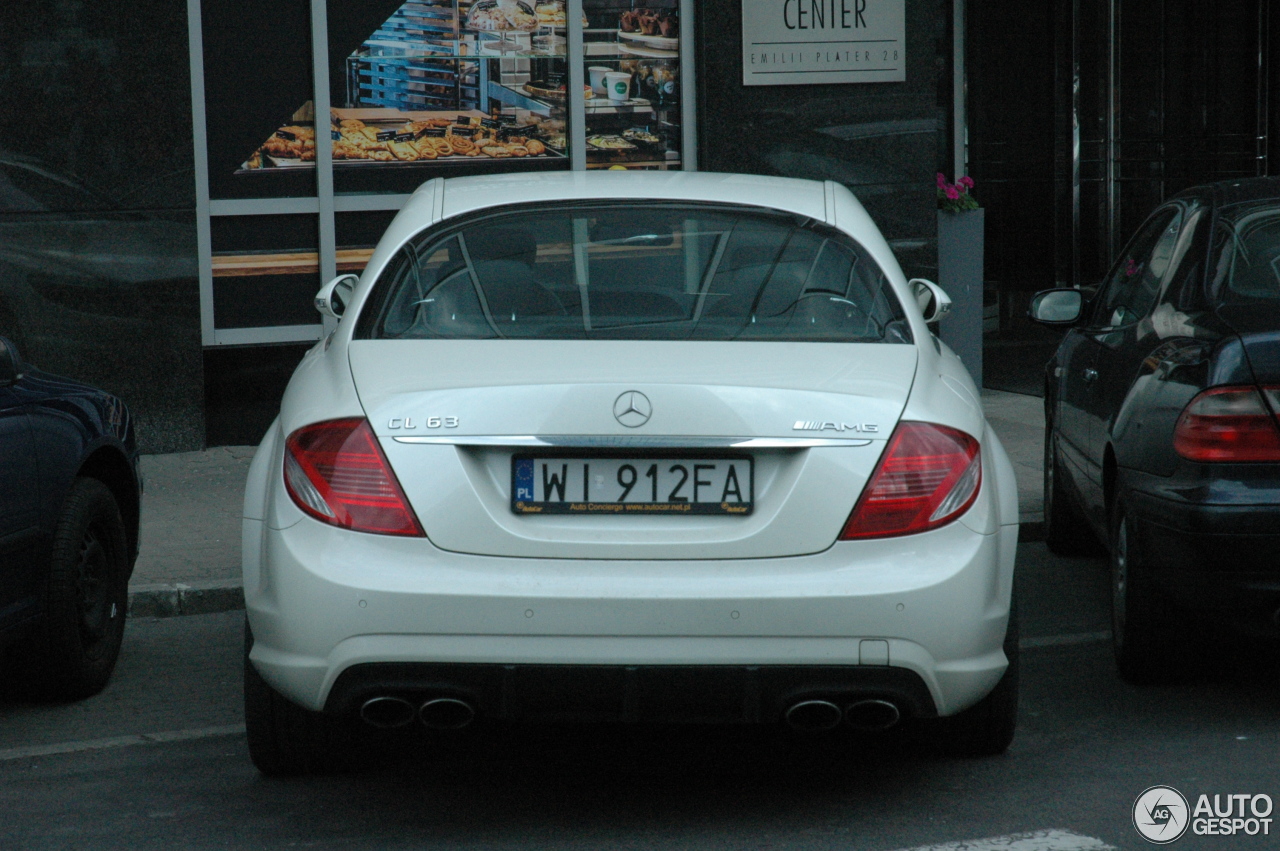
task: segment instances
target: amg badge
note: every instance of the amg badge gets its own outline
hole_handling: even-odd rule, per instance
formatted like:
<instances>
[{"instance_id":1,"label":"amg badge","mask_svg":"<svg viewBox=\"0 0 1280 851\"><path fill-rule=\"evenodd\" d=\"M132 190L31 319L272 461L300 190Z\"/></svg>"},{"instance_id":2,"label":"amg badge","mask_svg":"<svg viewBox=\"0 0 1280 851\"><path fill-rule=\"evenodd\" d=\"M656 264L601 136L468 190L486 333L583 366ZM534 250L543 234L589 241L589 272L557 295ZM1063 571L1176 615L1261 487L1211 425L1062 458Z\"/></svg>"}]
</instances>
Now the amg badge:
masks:
<instances>
[{"instance_id":1,"label":"amg badge","mask_svg":"<svg viewBox=\"0 0 1280 851\"><path fill-rule=\"evenodd\" d=\"M852 431L862 433L877 433L879 429L877 424L857 423L851 424L842 422L822 421L796 421L792 430L807 431L821 431L830 430L839 432Z\"/></svg>"}]
</instances>

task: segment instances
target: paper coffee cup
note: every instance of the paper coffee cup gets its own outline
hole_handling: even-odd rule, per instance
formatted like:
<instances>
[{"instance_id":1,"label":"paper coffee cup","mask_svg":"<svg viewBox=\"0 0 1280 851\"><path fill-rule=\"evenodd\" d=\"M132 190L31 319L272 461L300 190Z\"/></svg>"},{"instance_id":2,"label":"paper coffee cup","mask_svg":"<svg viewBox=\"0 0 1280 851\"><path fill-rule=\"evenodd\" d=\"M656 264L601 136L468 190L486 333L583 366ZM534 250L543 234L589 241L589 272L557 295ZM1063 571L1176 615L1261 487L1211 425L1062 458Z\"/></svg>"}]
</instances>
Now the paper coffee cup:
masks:
<instances>
[{"instance_id":1,"label":"paper coffee cup","mask_svg":"<svg viewBox=\"0 0 1280 851\"><path fill-rule=\"evenodd\" d=\"M609 67L601 66L589 66L587 69L589 76L590 85L594 92L601 95L607 94L606 90L605 77L610 71Z\"/></svg>"},{"instance_id":2,"label":"paper coffee cup","mask_svg":"<svg viewBox=\"0 0 1280 851\"><path fill-rule=\"evenodd\" d=\"M623 101L630 99L631 74L623 72L610 71L604 77L608 98L612 100Z\"/></svg>"}]
</instances>

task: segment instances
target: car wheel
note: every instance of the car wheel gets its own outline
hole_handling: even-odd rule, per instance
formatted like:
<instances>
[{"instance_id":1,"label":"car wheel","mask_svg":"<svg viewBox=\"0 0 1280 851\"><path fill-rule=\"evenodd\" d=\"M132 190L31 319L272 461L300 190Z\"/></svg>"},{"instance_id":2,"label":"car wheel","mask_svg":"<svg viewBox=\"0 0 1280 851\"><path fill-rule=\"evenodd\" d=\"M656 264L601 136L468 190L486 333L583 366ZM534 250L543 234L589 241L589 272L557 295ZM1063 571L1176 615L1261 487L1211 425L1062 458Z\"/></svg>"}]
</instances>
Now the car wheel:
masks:
<instances>
[{"instance_id":1,"label":"car wheel","mask_svg":"<svg viewBox=\"0 0 1280 851\"><path fill-rule=\"evenodd\" d=\"M346 736L350 729L339 720L299 707L275 691L261 676L249 658L253 643L252 632L246 619L245 625L243 698L248 747L251 760L261 773L270 777L283 777L337 770L349 766L353 749Z\"/></svg>"},{"instance_id":2,"label":"car wheel","mask_svg":"<svg viewBox=\"0 0 1280 851\"><path fill-rule=\"evenodd\" d=\"M1043 455L1043 508L1045 529L1044 534L1046 545L1051 552L1061 555L1101 554L1101 546L1089 525L1077 510L1065 488L1060 475L1056 439L1051 421L1046 421Z\"/></svg>"},{"instance_id":3,"label":"car wheel","mask_svg":"<svg viewBox=\"0 0 1280 851\"><path fill-rule=\"evenodd\" d=\"M1112 638L1115 657L1120 676L1131 683L1155 683L1171 680L1177 672L1176 663L1182 642L1173 628L1174 619L1167 603L1160 595L1133 531L1133 524L1123 499L1117 498L1112 514L1110 552L1112 599Z\"/></svg>"},{"instance_id":4,"label":"car wheel","mask_svg":"<svg viewBox=\"0 0 1280 851\"><path fill-rule=\"evenodd\" d=\"M938 720L941 750L952 756L971 757L994 756L1005 752L1011 743L1016 730L1020 669L1020 633L1016 597L1011 604L1003 650L1008 660L1008 667L994 689L975 705L955 715Z\"/></svg>"},{"instance_id":5,"label":"car wheel","mask_svg":"<svg viewBox=\"0 0 1280 851\"><path fill-rule=\"evenodd\" d=\"M46 584L43 617L30 645L20 649L18 673L31 696L72 701L96 694L106 686L116 665L123 638L127 605L128 547L124 523L112 493L100 480L81 477L72 484L56 526Z\"/></svg>"}]
</instances>

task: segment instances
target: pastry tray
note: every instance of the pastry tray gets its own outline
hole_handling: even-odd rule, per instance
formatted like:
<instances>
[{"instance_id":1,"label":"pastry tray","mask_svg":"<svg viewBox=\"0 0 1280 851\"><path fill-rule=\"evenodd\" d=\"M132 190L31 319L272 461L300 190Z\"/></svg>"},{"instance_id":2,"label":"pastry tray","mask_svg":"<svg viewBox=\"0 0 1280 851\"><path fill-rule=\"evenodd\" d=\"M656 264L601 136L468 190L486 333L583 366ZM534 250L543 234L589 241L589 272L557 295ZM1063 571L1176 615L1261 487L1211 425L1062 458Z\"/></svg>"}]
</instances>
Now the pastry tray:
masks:
<instances>
[{"instance_id":1,"label":"pastry tray","mask_svg":"<svg viewBox=\"0 0 1280 851\"><path fill-rule=\"evenodd\" d=\"M641 33L628 32L618 29L619 38L634 41L651 48L672 51L678 50L680 38L656 35L649 35Z\"/></svg>"}]
</instances>

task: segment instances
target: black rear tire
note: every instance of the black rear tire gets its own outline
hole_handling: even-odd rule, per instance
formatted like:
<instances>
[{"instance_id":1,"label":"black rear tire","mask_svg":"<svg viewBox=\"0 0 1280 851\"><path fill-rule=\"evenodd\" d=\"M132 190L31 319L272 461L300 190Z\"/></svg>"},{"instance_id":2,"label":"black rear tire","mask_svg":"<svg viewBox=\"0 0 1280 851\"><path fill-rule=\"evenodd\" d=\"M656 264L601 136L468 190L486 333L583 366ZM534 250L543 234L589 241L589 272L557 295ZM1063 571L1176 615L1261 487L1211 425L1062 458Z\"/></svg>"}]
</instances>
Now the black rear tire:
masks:
<instances>
[{"instance_id":1,"label":"black rear tire","mask_svg":"<svg viewBox=\"0 0 1280 851\"><path fill-rule=\"evenodd\" d=\"M249 657L253 644L253 635L246 618L245 624L243 697L248 747L251 760L261 773L270 777L285 777L336 771L351 766L354 750L350 741L350 727L338 719L300 707L283 697L263 679Z\"/></svg>"},{"instance_id":2,"label":"black rear tire","mask_svg":"<svg viewBox=\"0 0 1280 851\"><path fill-rule=\"evenodd\" d=\"M44 595L41 621L28 643L16 649L15 690L37 699L76 700L96 694L108 684L118 659L124 635L130 567L125 526L112 492L100 480L82 477L75 480L66 498L55 531Z\"/></svg>"},{"instance_id":3,"label":"black rear tire","mask_svg":"<svg viewBox=\"0 0 1280 851\"><path fill-rule=\"evenodd\" d=\"M1016 732L1020 669L1020 632L1016 597L1011 600L1008 624L1003 649L1008 661L1008 667L994 689L975 705L955 715L938 719L939 747L947 755L963 757L995 756L1004 753L1010 745Z\"/></svg>"},{"instance_id":4,"label":"black rear tire","mask_svg":"<svg viewBox=\"0 0 1280 851\"><path fill-rule=\"evenodd\" d=\"M1182 671L1178 660L1185 660L1186 633L1177 628L1177 619L1171 606L1160 593L1153 578L1150 564L1146 561L1133 531L1132 521L1123 498L1117 497L1111 519L1110 559L1112 594L1112 641L1118 671L1122 679L1135 684L1153 684L1174 681Z\"/></svg>"}]
</instances>

